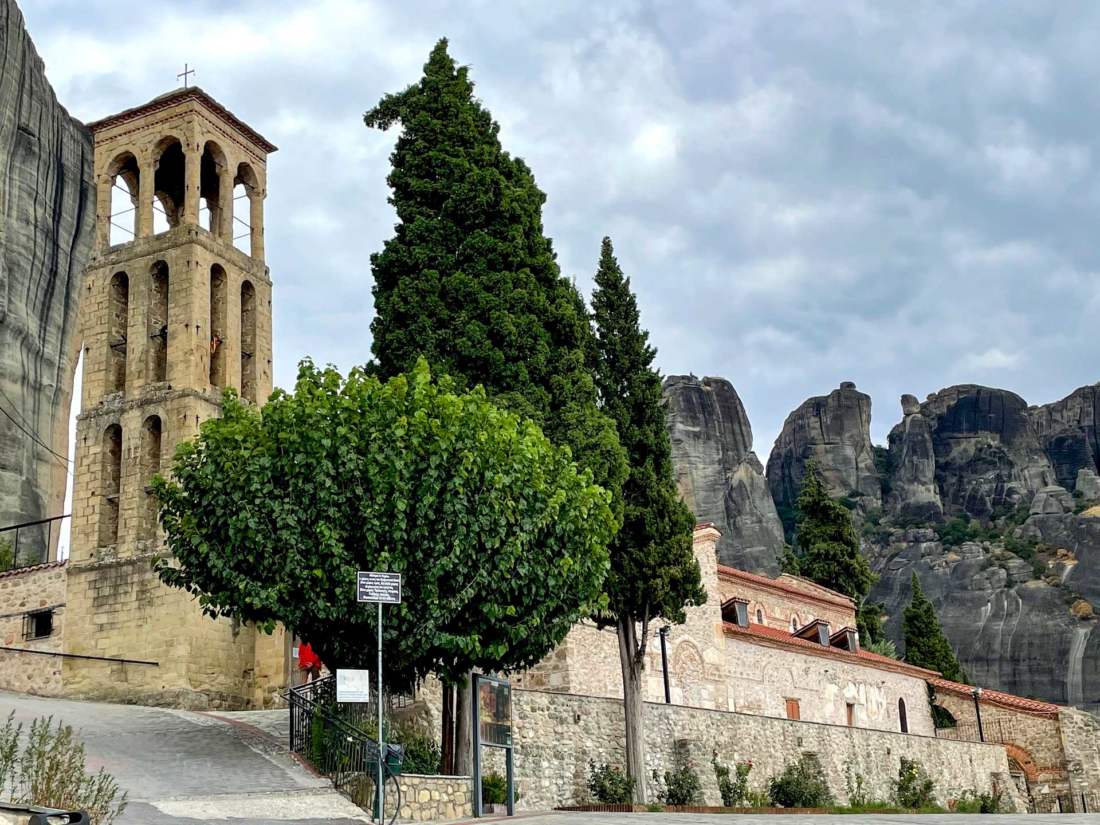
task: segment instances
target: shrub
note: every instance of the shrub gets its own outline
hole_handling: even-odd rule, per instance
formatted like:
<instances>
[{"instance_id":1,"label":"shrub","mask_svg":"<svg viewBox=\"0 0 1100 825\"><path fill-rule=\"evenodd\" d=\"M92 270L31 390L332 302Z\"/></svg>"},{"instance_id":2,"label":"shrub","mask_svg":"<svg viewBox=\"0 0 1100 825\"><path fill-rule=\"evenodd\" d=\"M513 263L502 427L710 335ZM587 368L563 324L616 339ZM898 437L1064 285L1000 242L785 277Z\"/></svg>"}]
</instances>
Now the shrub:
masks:
<instances>
[{"instance_id":1,"label":"shrub","mask_svg":"<svg viewBox=\"0 0 1100 825\"><path fill-rule=\"evenodd\" d=\"M915 809L931 807L935 805L934 796L934 784L921 764L915 760L911 760L906 757L901 757L898 778L895 784L895 800L902 808Z\"/></svg>"},{"instance_id":2,"label":"shrub","mask_svg":"<svg viewBox=\"0 0 1100 825\"><path fill-rule=\"evenodd\" d=\"M752 762L736 763L735 768L735 778L731 778L730 769L718 761L716 754L712 763L724 807L738 807L744 805L748 794L748 776L752 769Z\"/></svg>"},{"instance_id":3,"label":"shrub","mask_svg":"<svg viewBox=\"0 0 1100 825\"><path fill-rule=\"evenodd\" d=\"M657 787L658 798L667 805L682 806L697 805L700 797L701 784L698 776L691 767L686 765L671 771L665 771L663 782L658 778L656 770L653 773L654 783Z\"/></svg>"},{"instance_id":4,"label":"shrub","mask_svg":"<svg viewBox=\"0 0 1100 825\"><path fill-rule=\"evenodd\" d=\"M624 804L632 802L635 786L635 780L618 767L606 764L597 765L594 761L590 761L587 787L593 799L601 804Z\"/></svg>"},{"instance_id":5,"label":"shrub","mask_svg":"<svg viewBox=\"0 0 1100 825\"><path fill-rule=\"evenodd\" d=\"M24 738L22 724L15 725L13 711L0 731L0 796L18 803L69 810L85 810L96 825L110 825L126 810L127 794L121 792L113 777L102 769L96 774L86 772L84 744L76 740L72 726L60 723L54 728L52 717L35 719Z\"/></svg>"},{"instance_id":6,"label":"shrub","mask_svg":"<svg viewBox=\"0 0 1100 825\"><path fill-rule=\"evenodd\" d=\"M772 804L784 807L823 807L833 803L833 797L828 785L821 763L816 753L806 751L802 753L797 762L786 766L783 772L777 777L772 778L769 784L769 796Z\"/></svg>"},{"instance_id":7,"label":"shrub","mask_svg":"<svg viewBox=\"0 0 1100 825\"><path fill-rule=\"evenodd\" d=\"M0 538L0 572L4 572L13 568L15 563L13 546L11 540L6 538Z\"/></svg>"},{"instance_id":8,"label":"shrub","mask_svg":"<svg viewBox=\"0 0 1100 825\"><path fill-rule=\"evenodd\" d=\"M980 525L966 517L956 517L936 528L937 533L942 544L946 547L954 547L969 541L977 541L983 536L983 532Z\"/></svg>"},{"instance_id":9,"label":"shrub","mask_svg":"<svg viewBox=\"0 0 1100 825\"><path fill-rule=\"evenodd\" d=\"M760 790L755 790L749 789L746 794L746 807L753 808L766 808L771 806L771 801L767 792Z\"/></svg>"},{"instance_id":10,"label":"shrub","mask_svg":"<svg viewBox=\"0 0 1100 825\"><path fill-rule=\"evenodd\" d=\"M486 805L493 804L504 804L507 799L507 783L505 777L495 772L491 772L482 776L482 803Z\"/></svg>"},{"instance_id":11,"label":"shrub","mask_svg":"<svg viewBox=\"0 0 1100 825\"><path fill-rule=\"evenodd\" d=\"M393 726L390 731L390 741L405 748L402 769L404 773L432 775L440 773L442 761L440 747L432 737L419 728L409 724Z\"/></svg>"},{"instance_id":12,"label":"shrub","mask_svg":"<svg viewBox=\"0 0 1100 825\"><path fill-rule=\"evenodd\" d=\"M979 794L973 791L965 791L954 803L952 809L958 813L1001 813L1002 796L1000 791L995 790L991 793L983 793Z\"/></svg>"}]
</instances>

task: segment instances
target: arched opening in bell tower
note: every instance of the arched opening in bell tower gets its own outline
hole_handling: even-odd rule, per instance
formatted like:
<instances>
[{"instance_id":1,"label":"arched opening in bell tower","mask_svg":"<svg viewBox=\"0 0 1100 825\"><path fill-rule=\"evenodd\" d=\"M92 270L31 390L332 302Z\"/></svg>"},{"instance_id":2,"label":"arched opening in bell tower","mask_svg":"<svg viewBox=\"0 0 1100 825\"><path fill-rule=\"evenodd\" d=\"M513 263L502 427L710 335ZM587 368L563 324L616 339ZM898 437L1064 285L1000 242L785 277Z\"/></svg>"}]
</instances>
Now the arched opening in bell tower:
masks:
<instances>
[{"instance_id":1,"label":"arched opening in bell tower","mask_svg":"<svg viewBox=\"0 0 1100 825\"><path fill-rule=\"evenodd\" d=\"M255 289L251 283L247 280L242 283L241 296L241 397L255 404L257 400L256 393L256 306Z\"/></svg>"},{"instance_id":2,"label":"arched opening in bell tower","mask_svg":"<svg viewBox=\"0 0 1100 825\"><path fill-rule=\"evenodd\" d=\"M125 389L127 356L127 331L129 300L128 275L120 271L113 275L108 286L107 367L106 371L107 383L104 389L106 393L121 392Z\"/></svg>"},{"instance_id":3,"label":"arched opening in bell tower","mask_svg":"<svg viewBox=\"0 0 1100 825\"><path fill-rule=\"evenodd\" d=\"M160 141L154 151L154 176L153 229L154 235L180 225L184 208L186 185L186 157L180 140L174 137L166 137Z\"/></svg>"},{"instance_id":4,"label":"arched opening in bell tower","mask_svg":"<svg viewBox=\"0 0 1100 825\"><path fill-rule=\"evenodd\" d=\"M112 246L132 241L138 234L138 214L140 171L138 163L134 155L128 151L120 154L108 167L108 173L111 189L108 242Z\"/></svg>"},{"instance_id":5,"label":"arched opening in bell tower","mask_svg":"<svg viewBox=\"0 0 1100 825\"><path fill-rule=\"evenodd\" d=\"M237 249L251 256L253 251L252 235L255 230L253 225L257 207L257 200L259 196L258 179L252 167L246 163L239 163L234 179L233 200L233 242Z\"/></svg>"},{"instance_id":6,"label":"arched opening in bell tower","mask_svg":"<svg viewBox=\"0 0 1100 825\"><path fill-rule=\"evenodd\" d=\"M227 277L223 268L215 263L210 269L210 347L209 380L211 386L218 388L224 387L226 382L226 366L225 343L227 331Z\"/></svg>"},{"instance_id":7,"label":"arched opening in bell tower","mask_svg":"<svg viewBox=\"0 0 1100 825\"><path fill-rule=\"evenodd\" d=\"M151 267L149 290L148 317L149 339L147 368L149 382L162 382L167 380L169 294L169 270L165 261L158 261Z\"/></svg>"},{"instance_id":8,"label":"arched opening in bell tower","mask_svg":"<svg viewBox=\"0 0 1100 825\"><path fill-rule=\"evenodd\" d=\"M225 228L224 191L228 181L226 157L219 145L213 141L207 141L201 158L200 171L200 204L199 224L217 237L224 237Z\"/></svg>"},{"instance_id":9,"label":"arched opening in bell tower","mask_svg":"<svg viewBox=\"0 0 1100 825\"><path fill-rule=\"evenodd\" d=\"M98 545L103 546L115 545L118 541L119 515L119 498L121 478L122 432L120 425L111 423L104 432L101 447L101 483L102 497L100 511Z\"/></svg>"},{"instance_id":10,"label":"arched opening in bell tower","mask_svg":"<svg viewBox=\"0 0 1100 825\"><path fill-rule=\"evenodd\" d=\"M162 422L158 415L150 415L145 420L142 427L141 440L140 470L143 487L142 532L143 538L150 539L156 537L158 508L156 499L153 493L152 484L153 477L160 471L162 442Z\"/></svg>"}]
</instances>

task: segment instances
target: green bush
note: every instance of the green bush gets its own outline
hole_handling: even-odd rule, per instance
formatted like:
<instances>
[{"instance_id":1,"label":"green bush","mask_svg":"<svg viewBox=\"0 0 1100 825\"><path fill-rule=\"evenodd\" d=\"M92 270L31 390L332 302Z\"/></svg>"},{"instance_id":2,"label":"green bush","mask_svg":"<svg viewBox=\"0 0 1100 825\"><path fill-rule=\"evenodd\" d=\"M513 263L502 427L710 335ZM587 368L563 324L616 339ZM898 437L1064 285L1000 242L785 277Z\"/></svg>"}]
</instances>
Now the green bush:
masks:
<instances>
[{"instance_id":1,"label":"green bush","mask_svg":"<svg viewBox=\"0 0 1100 825\"><path fill-rule=\"evenodd\" d=\"M964 516L956 517L937 527L936 531L941 542L946 547L954 547L970 541L978 541L983 537L984 532L979 524Z\"/></svg>"},{"instance_id":2,"label":"green bush","mask_svg":"<svg viewBox=\"0 0 1100 825\"><path fill-rule=\"evenodd\" d=\"M973 814L986 813L1001 813L1002 794L998 791L979 794L973 791L965 791L954 803L953 810L957 813L969 813Z\"/></svg>"},{"instance_id":3,"label":"green bush","mask_svg":"<svg viewBox=\"0 0 1100 825\"><path fill-rule=\"evenodd\" d=\"M935 806L934 793L934 784L921 764L915 760L911 760L906 757L901 757L898 778L895 784L895 800L901 807L909 809L918 809L931 807Z\"/></svg>"},{"instance_id":4,"label":"green bush","mask_svg":"<svg viewBox=\"0 0 1100 825\"><path fill-rule=\"evenodd\" d=\"M52 717L35 719L24 737L22 724L15 725L13 711L0 731L0 798L18 803L68 810L85 810L96 825L111 825L127 807L127 794L121 792L113 777L102 769L94 774L87 773L84 745L76 739L72 726L60 723L54 728Z\"/></svg>"},{"instance_id":5,"label":"green bush","mask_svg":"<svg viewBox=\"0 0 1100 825\"><path fill-rule=\"evenodd\" d=\"M767 791L749 789L746 794L745 803L746 807L753 808L766 808L771 806L771 801Z\"/></svg>"},{"instance_id":6,"label":"green bush","mask_svg":"<svg viewBox=\"0 0 1100 825\"><path fill-rule=\"evenodd\" d=\"M735 767L735 778L731 778L730 768L719 762L716 755L712 761L714 770L723 804L726 807L739 807L745 804L748 793L748 776L752 769L752 762L737 763Z\"/></svg>"},{"instance_id":7,"label":"green bush","mask_svg":"<svg viewBox=\"0 0 1100 825\"><path fill-rule=\"evenodd\" d=\"M13 546L11 540L6 538L0 538L0 572L4 572L13 568L15 563Z\"/></svg>"},{"instance_id":8,"label":"green bush","mask_svg":"<svg viewBox=\"0 0 1100 825\"><path fill-rule=\"evenodd\" d=\"M657 771L653 772L654 783L658 789L657 795L660 800L667 805L682 806L698 805L701 793L701 784L698 776L690 766L683 766L672 771L665 771L663 782L658 778Z\"/></svg>"},{"instance_id":9,"label":"green bush","mask_svg":"<svg viewBox=\"0 0 1100 825\"><path fill-rule=\"evenodd\" d=\"M440 748L433 737L427 734L421 729L410 724L402 724L391 727L389 737L392 743L399 744L404 748L403 773L434 775L440 773L442 760Z\"/></svg>"},{"instance_id":10,"label":"green bush","mask_svg":"<svg viewBox=\"0 0 1100 825\"><path fill-rule=\"evenodd\" d=\"M587 783L588 790L595 801L604 804L626 804L632 802L636 782L619 767L606 764L597 765L594 761L590 761Z\"/></svg>"},{"instance_id":11,"label":"green bush","mask_svg":"<svg viewBox=\"0 0 1100 825\"><path fill-rule=\"evenodd\" d=\"M482 776L482 802L484 805L495 804L504 804L507 799L507 783L506 778L494 772Z\"/></svg>"},{"instance_id":12,"label":"green bush","mask_svg":"<svg viewBox=\"0 0 1100 825\"><path fill-rule=\"evenodd\" d=\"M777 777L772 778L769 784L769 796L772 804L784 807L799 807L816 808L831 805L834 801L817 754L808 751L802 753L797 762L786 766L783 772Z\"/></svg>"}]
</instances>

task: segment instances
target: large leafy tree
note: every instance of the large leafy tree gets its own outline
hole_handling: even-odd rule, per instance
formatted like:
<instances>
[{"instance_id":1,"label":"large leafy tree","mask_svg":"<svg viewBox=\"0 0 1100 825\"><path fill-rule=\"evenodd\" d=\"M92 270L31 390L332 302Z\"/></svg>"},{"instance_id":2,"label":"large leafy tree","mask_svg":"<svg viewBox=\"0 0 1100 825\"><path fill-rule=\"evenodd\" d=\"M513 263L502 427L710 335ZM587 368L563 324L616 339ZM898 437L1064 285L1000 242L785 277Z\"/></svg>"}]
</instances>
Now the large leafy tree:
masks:
<instances>
[{"instance_id":1,"label":"large leafy tree","mask_svg":"<svg viewBox=\"0 0 1100 825\"><path fill-rule=\"evenodd\" d=\"M905 648L905 662L940 672L945 678L958 682L967 683L967 677L942 629L932 604L924 594L918 578L914 572L911 584L912 598L903 615L903 637Z\"/></svg>"},{"instance_id":2,"label":"large leafy tree","mask_svg":"<svg viewBox=\"0 0 1100 825\"><path fill-rule=\"evenodd\" d=\"M561 276L550 240L543 233L541 210L545 199L527 165L501 148L498 125L477 99L466 67L456 66L443 39L433 48L420 81L399 93L387 95L364 116L367 126L385 130L400 126L388 179L398 219L394 234L372 258L376 319L371 323L376 368L386 377L407 370L423 354L435 369L445 372L466 386L482 385L495 402L534 420L555 443L570 446L576 459L593 470L595 481L617 497L626 472L625 459L611 422L599 412L591 367L592 333L581 297L572 284Z\"/></svg>"},{"instance_id":3,"label":"large leafy tree","mask_svg":"<svg viewBox=\"0 0 1100 825\"><path fill-rule=\"evenodd\" d=\"M680 499L675 487L670 444L663 411L660 376L652 366L656 351L648 342L648 333L641 328L637 303L614 255L611 239L604 237L592 301L597 337L597 384L604 411L613 419L628 457L629 473L623 488L624 513L622 526L610 545L611 571L605 586L610 606L603 620L616 626L619 642L626 722L627 768L634 782L637 801L645 802L645 764L642 714L644 662L651 622L659 617L676 624L685 621L684 606L702 604L706 597L692 547L693 516Z\"/></svg>"},{"instance_id":4,"label":"large leafy tree","mask_svg":"<svg viewBox=\"0 0 1100 825\"><path fill-rule=\"evenodd\" d=\"M608 495L532 422L491 404L480 389L457 393L448 378L433 381L423 360L410 373L384 381L354 369L345 380L333 369L317 369L307 361L302 363L294 393L277 390L261 414L226 393L223 416L203 423L198 439L179 446L170 481L159 477L154 485L172 558L157 565L162 580L195 594L206 612L271 626L280 622L308 640L331 666L373 666L376 612L356 603L356 570L394 571L403 574L402 605L388 608L383 631L388 683L409 688L431 672L453 683L473 668L504 672L534 664L561 640L575 622L607 602L600 589L608 568L606 545L615 527Z\"/></svg>"},{"instance_id":5,"label":"large leafy tree","mask_svg":"<svg viewBox=\"0 0 1100 825\"><path fill-rule=\"evenodd\" d=\"M787 554L784 560L784 571L802 576L851 598L859 607L859 622L861 637L866 641L881 641L881 609L879 605L866 603L866 596L877 579L861 551L859 539L853 527L850 511L839 502L831 498L816 462L810 461L806 465L801 489L796 504L795 550Z\"/></svg>"}]
</instances>

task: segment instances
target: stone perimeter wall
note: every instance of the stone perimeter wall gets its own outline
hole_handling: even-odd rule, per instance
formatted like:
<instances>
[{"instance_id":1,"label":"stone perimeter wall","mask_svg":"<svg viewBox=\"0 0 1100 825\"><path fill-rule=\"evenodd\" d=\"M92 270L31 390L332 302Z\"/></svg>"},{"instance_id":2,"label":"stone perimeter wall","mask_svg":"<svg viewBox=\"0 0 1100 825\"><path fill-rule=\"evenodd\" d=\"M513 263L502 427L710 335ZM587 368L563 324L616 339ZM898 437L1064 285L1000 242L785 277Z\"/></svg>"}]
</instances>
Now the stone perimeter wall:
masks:
<instances>
[{"instance_id":1,"label":"stone perimeter wall","mask_svg":"<svg viewBox=\"0 0 1100 825\"><path fill-rule=\"evenodd\" d=\"M54 563L10 572L0 575L0 646L21 648L35 653L0 650L0 689L49 696L61 695L62 687L62 659L58 656L40 654L61 652L66 590L66 563ZM23 629L25 613L53 608L53 631L50 636L35 640L23 640Z\"/></svg>"},{"instance_id":2,"label":"stone perimeter wall","mask_svg":"<svg viewBox=\"0 0 1100 825\"><path fill-rule=\"evenodd\" d=\"M472 792L472 778L468 776L434 776L411 774L404 774L399 779L402 795L402 802L398 819L406 821L451 820L471 817L473 813ZM393 798L386 796L386 810L387 820L393 813Z\"/></svg>"},{"instance_id":3,"label":"stone perimeter wall","mask_svg":"<svg viewBox=\"0 0 1100 825\"><path fill-rule=\"evenodd\" d=\"M647 703L645 707L647 760L646 773L656 770L661 774L689 761L700 776L705 805L722 804L711 764L713 754L731 768L736 762L753 761L750 787L763 791L768 780L805 751L818 753L838 802L846 801L845 768L863 776L867 792L875 798L888 799L903 755L921 762L935 782L937 798L945 804L967 790L990 792L995 784L1008 794L1013 792L1005 749L997 745L939 740L935 738L670 705ZM513 707L516 774L521 795L517 808L529 810L589 802L586 784L589 760L624 766L622 705L618 700L522 690L513 690Z\"/></svg>"}]
</instances>

